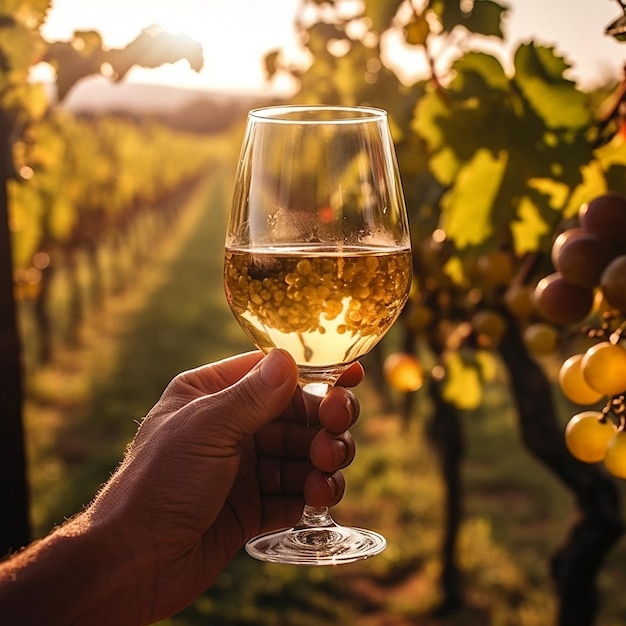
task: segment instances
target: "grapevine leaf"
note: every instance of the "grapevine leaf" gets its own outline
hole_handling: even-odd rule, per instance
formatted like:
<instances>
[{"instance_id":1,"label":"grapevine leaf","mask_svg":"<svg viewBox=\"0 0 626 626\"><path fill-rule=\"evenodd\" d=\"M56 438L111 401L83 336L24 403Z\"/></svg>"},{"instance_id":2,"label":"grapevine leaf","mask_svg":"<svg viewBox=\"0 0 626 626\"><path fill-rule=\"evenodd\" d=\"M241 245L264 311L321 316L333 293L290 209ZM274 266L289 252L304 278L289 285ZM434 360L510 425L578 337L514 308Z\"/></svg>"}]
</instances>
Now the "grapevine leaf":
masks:
<instances>
[{"instance_id":1,"label":"grapevine leaf","mask_svg":"<svg viewBox=\"0 0 626 626\"><path fill-rule=\"evenodd\" d=\"M77 214L74 210L71 201L63 195L59 194L52 199L49 209L48 222L50 233L57 241L66 241L70 236L77 222Z\"/></svg>"},{"instance_id":2,"label":"grapevine leaf","mask_svg":"<svg viewBox=\"0 0 626 626\"><path fill-rule=\"evenodd\" d=\"M569 192L569 187L565 184L559 181L549 178L545 178L532 178L528 180L528 184L529 188L537 190L545 196L548 197L549 207L555 210L561 210L566 203Z\"/></svg>"},{"instance_id":3,"label":"grapevine leaf","mask_svg":"<svg viewBox=\"0 0 626 626\"><path fill-rule=\"evenodd\" d=\"M626 142L619 133L613 139L595 150L594 156L600 164L604 170L608 169L612 165L626 165Z\"/></svg>"},{"instance_id":4,"label":"grapevine leaf","mask_svg":"<svg viewBox=\"0 0 626 626\"><path fill-rule=\"evenodd\" d=\"M588 126L590 122L590 114L587 104L587 96L582 92L577 90L574 82L566 79L563 74L570 67L563 59L555 54L554 49L528 44L524 44L519 47L515 54L515 82L533 110L542 118L548 128L565 128L578 129Z\"/></svg>"},{"instance_id":5,"label":"grapevine leaf","mask_svg":"<svg viewBox=\"0 0 626 626\"><path fill-rule=\"evenodd\" d=\"M407 24L405 26L404 30L405 38L408 44L414 46L421 46L425 45L429 34L431 32L429 23L423 14L414 15L412 20Z\"/></svg>"},{"instance_id":6,"label":"grapevine leaf","mask_svg":"<svg viewBox=\"0 0 626 626\"><path fill-rule=\"evenodd\" d=\"M265 72L266 77L270 80L276 75L279 69L280 50L271 50L263 57L263 61Z\"/></svg>"},{"instance_id":7,"label":"grapevine leaf","mask_svg":"<svg viewBox=\"0 0 626 626\"><path fill-rule=\"evenodd\" d=\"M582 182L575 187L563 212L563 216L567 218L575 216L578 212L581 205L594 197L601 195L607 191L606 184L601 165L598 161L593 161L581 167L582 178Z\"/></svg>"},{"instance_id":8,"label":"grapevine leaf","mask_svg":"<svg viewBox=\"0 0 626 626\"><path fill-rule=\"evenodd\" d=\"M481 52L468 52L455 62L453 66L455 77L449 87L455 94L475 97L486 96L493 96L495 91L507 92L509 85L509 80L500 62L492 55Z\"/></svg>"},{"instance_id":9,"label":"grapevine leaf","mask_svg":"<svg viewBox=\"0 0 626 626\"><path fill-rule=\"evenodd\" d=\"M464 15L460 8L460 2L457 0L431 0L430 5L431 9L439 19L444 31L450 32L462 22Z\"/></svg>"},{"instance_id":10,"label":"grapevine leaf","mask_svg":"<svg viewBox=\"0 0 626 626\"><path fill-rule=\"evenodd\" d=\"M463 263L458 256L452 256L445 264L443 268L444 273L451 279L453 283L462 286L466 285L466 276Z\"/></svg>"},{"instance_id":11,"label":"grapevine leaf","mask_svg":"<svg viewBox=\"0 0 626 626\"><path fill-rule=\"evenodd\" d=\"M44 212L43 198L34 186L11 179L6 182L9 202L9 212L13 242L12 246L13 266L17 268L26 268L30 266L32 257L40 245L42 233L42 216Z\"/></svg>"},{"instance_id":12,"label":"grapevine leaf","mask_svg":"<svg viewBox=\"0 0 626 626\"><path fill-rule=\"evenodd\" d=\"M476 350L475 357L476 362L479 367L482 380L486 382L493 382L497 378L499 367L497 360L492 352L485 350Z\"/></svg>"},{"instance_id":13,"label":"grapevine leaf","mask_svg":"<svg viewBox=\"0 0 626 626\"><path fill-rule=\"evenodd\" d=\"M480 149L470 161L462 167L451 190L446 193L442 200L442 228L459 249L472 245L479 245L494 233L491 218L494 202L507 165L507 155L503 152L496 158L488 150Z\"/></svg>"},{"instance_id":14,"label":"grapevine leaf","mask_svg":"<svg viewBox=\"0 0 626 626\"><path fill-rule=\"evenodd\" d=\"M144 30L124 48L113 49L103 48L99 33L92 31L76 31L72 42L54 42L49 46L43 59L55 67L57 74L57 88L59 100L63 100L75 83L87 76L100 73L104 65L108 64L112 68L115 80L122 80L133 66L137 65L151 68L185 59L194 71L200 71L204 62L201 44L184 35L174 35L156 28ZM82 46L75 47L75 42L80 42Z\"/></svg>"},{"instance_id":15,"label":"grapevine leaf","mask_svg":"<svg viewBox=\"0 0 626 626\"><path fill-rule=\"evenodd\" d=\"M472 11L465 19L463 23L468 30L476 34L503 38L503 34L501 26L502 20L502 15L506 10L506 8L491 0L475 0Z\"/></svg>"},{"instance_id":16,"label":"grapevine leaf","mask_svg":"<svg viewBox=\"0 0 626 626\"><path fill-rule=\"evenodd\" d=\"M424 95L418 103L413 120L411 124L412 129L425 140L432 152L436 152L446 144L445 132L440 123L451 115L447 105L443 98L437 91L430 91Z\"/></svg>"},{"instance_id":17,"label":"grapevine leaf","mask_svg":"<svg viewBox=\"0 0 626 626\"><path fill-rule=\"evenodd\" d=\"M381 33L388 29L401 4L403 4L404 0L368 0L364 4L364 16L369 18L372 22L372 30L376 32Z\"/></svg>"},{"instance_id":18,"label":"grapevine leaf","mask_svg":"<svg viewBox=\"0 0 626 626\"><path fill-rule=\"evenodd\" d=\"M520 257L527 253L540 249L541 238L551 230L548 225L542 218L538 208L529 197L525 196L521 200L518 207L518 218L511 223L511 230L513 237L515 253Z\"/></svg>"},{"instance_id":19,"label":"grapevine leaf","mask_svg":"<svg viewBox=\"0 0 626 626\"><path fill-rule=\"evenodd\" d=\"M478 370L475 366L465 363L458 352L451 352L446 355L444 362L446 372L446 376L443 382L442 394L444 399L462 410L474 410L480 406L482 399L482 386Z\"/></svg>"},{"instance_id":20,"label":"grapevine leaf","mask_svg":"<svg viewBox=\"0 0 626 626\"><path fill-rule=\"evenodd\" d=\"M431 0L430 7L439 19L444 31L450 32L457 26L463 26L472 33L480 35L503 37L501 26L502 14L508 9L492 0L475 0L470 11L466 12L461 9L461 3L457 0L453 1L447 0Z\"/></svg>"},{"instance_id":21,"label":"grapevine leaf","mask_svg":"<svg viewBox=\"0 0 626 626\"><path fill-rule=\"evenodd\" d=\"M443 148L431 157L429 164L430 170L438 181L445 186L452 185L457 175L461 165L454 151L450 148Z\"/></svg>"}]
</instances>

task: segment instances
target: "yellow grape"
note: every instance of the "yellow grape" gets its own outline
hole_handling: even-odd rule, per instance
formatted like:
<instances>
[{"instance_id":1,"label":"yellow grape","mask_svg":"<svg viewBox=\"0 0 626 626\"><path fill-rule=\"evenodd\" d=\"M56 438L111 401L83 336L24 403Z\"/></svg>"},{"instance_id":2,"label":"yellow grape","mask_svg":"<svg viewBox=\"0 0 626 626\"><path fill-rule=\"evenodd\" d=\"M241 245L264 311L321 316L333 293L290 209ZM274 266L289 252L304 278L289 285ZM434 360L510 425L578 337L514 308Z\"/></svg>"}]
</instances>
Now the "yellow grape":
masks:
<instances>
[{"instance_id":1,"label":"yellow grape","mask_svg":"<svg viewBox=\"0 0 626 626\"><path fill-rule=\"evenodd\" d=\"M494 286L507 284L511 281L513 274L513 265L511 255L504 251L496 250L491 252L483 254L477 258L476 268L479 275L487 284Z\"/></svg>"},{"instance_id":2,"label":"yellow grape","mask_svg":"<svg viewBox=\"0 0 626 626\"><path fill-rule=\"evenodd\" d=\"M622 431L617 431L608 443L604 459L605 466L608 472L614 476L619 478L626 479L626 432Z\"/></svg>"},{"instance_id":3,"label":"yellow grape","mask_svg":"<svg viewBox=\"0 0 626 626\"><path fill-rule=\"evenodd\" d=\"M417 391L423 385L424 379L423 369L420 363L416 357L409 353L401 353L397 352L389 355L385 360L383 366L383 372L385 379L390 386L397 390L405 393Z\"/></svg>"},{"instance_id":4,"label":"yellow grape","mask_svg":"<svg viewBox=\"0 0 626 626\"><path fill-rule=\"evenodd\" d=\"M506 307L515 317L522 319L526 319L535 313L535 306L533 298L533 290L530 286L513 283L508 288L503 296Z\"/></svg>"},{"instance_id":5,"label":"yellow grape","mask_svg":"<svg viewBox=\"0 0 626 626\"><path fill-rule=\"evenodd\" d=\"M484 309L479 311L474 314L471 320L471 324L478 337L480 344L489 346L497 344L506 330L507 326L505 319L501 314L493 310Z\"/></svg>"},{"instance_id":6,"label":"yellow grape","mask_svg":"<svg viewBox=\"0 0 626 626\"><path fill-rule=\"evenodd\" d=\"M561 390L568 399L577 404L584 405L594 404L604 398L603 394L596 391L588 385L583 375L581 364L584 354L576 354L566 359L559 370L558 379Z\"/></svg>"},{"instance_id":7,"label":"yellow grape","mask_svg":"<svg viewBox=\"0 0 626 626\"><path fill-rule=\"evenodd\" d=\"M559 333L553 325L541 322L537 322L528 326L524 331L523 339L526 346L533 354L543 356L551 354L555 351L558 343Z\"/></svg>"},{"instance_id":8,"label":"yellow grape","mask_svg":"<svg viewBox=\"0 0 626 626\"><path fill-rule=\"evenodd\" d=\"M621 345L613 344L608 341L604 341L596 344L587 350L584 355L581 364L582 372L585 380L591 388L604 395L612 396L620 394L626 390L626 350Z\"/></svg>"},{"instance_id":9,"label":"yellow grape","mask_svg":"<svg viewBox=\"0 0 626 626\"><path fill-rule=\"evenodd\" d=\"M586 463L596 463L602 461L605 457L607 446L615 433L612 423L607 420L601 422L602 413L595 411L584 411L572 417L565 428L565 443L570 453L577 459Z\"/></svg>"}]
</instances>

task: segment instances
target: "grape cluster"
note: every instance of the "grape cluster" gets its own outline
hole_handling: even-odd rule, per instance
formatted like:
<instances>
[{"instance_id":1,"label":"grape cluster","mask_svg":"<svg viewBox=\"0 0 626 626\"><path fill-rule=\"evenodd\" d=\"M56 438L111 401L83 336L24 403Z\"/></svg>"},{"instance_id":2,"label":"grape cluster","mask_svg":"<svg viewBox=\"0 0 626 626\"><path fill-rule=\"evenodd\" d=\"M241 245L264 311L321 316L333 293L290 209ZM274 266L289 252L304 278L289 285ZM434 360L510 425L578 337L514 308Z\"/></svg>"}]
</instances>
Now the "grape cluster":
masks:
<instances>
[{"instance_id":1,"label":"grape cluster","mask_svg":"<svg viewBox=\"0 0 626 626\"><path fill-rule=\"evenodd\" d=\"M538 312L549 322L565 326L581 322L592 312L596 291L600 291L608 307L621 311L626 311L626 197L616 193L606 193L582 205L579 213L579 226L563 231L554 241L551 253L555 272L543 278L535 288L534 299Z\"/></svg>"},{"instance_id":2,"label":"grape cluster","mask_svg":"<svg viewBox=\"0 0 626 626\"><path fill-rule=\"evenodd\" d=\"M565 430L565 443L572 455L581 461L589 463L603 462L607 470L617 477L626 478L626 348L622 341L626 315L626 197L611 192L597 197L580 208L577 225L563 232L554 240L551 253L555 272L539 281L533 295L538 312L548 321L558 326L580 324L589 318L597 301L604 310L599 328L585 329L588 337L597 341L591 347L566 359L560 367L558 380L564 395L575 404L591 406L603 402L603 409L582 411L570 419Z\"/></svg>"},{"instance_id":3,"label":"grape cluster","mask_svg":"<svg viewBox=\"0 0 626 626\"><path fill-rule=\"evenodd\" d=\"M562 365L559 371L559 383L564 395L574 403L582 405L591 405L605 399L605 404L603 410L589 410L578 413L569 420L565 430L565 439L566 445L572 455L583 462L594 463L603 461L608 471L618 477L626 479L626 407L625 403L626 385L626 349L623 345L606 340L595 344L584 352L570 356Z\"/></svg>"}]
</instances>

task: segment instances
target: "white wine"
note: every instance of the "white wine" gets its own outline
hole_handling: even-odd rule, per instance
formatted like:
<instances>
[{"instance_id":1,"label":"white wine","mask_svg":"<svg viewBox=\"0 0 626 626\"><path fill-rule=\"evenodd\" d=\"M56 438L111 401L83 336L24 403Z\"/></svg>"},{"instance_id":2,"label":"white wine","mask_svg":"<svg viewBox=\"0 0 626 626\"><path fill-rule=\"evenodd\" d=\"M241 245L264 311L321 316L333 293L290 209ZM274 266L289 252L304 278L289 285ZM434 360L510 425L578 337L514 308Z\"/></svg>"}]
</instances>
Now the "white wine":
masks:
<instances>
[{"instance_id":1,"label":"white wine","mask_svg":"<svg viewBox=\"0 0 626 626\"><path fill-rule=\"evenodd\" d=\"M411 251L407 248L385 248L361 246L345 246L340 249L314 246L291 247L226 249L224 270L226 297L236 318L258 348L266 352L276 347L286 349L301 367L325 367L349 363L367 353L384 335L399 315L407 299L412 275Z\"/></svg>"}]
</instances>

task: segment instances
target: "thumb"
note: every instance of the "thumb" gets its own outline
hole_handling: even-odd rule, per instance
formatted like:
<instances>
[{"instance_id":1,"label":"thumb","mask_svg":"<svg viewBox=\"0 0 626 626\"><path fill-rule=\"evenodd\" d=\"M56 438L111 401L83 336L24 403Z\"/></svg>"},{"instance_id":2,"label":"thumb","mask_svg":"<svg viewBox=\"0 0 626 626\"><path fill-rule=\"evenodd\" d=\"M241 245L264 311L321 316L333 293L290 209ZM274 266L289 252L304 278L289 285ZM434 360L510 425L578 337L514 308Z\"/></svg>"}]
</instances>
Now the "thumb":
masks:
<instances>
[{"instance_id":1,"label":"thumb","mask_svg":"<svg viewBox=\"0 0 626 626\"><path fill-rule=\"evenodd\" d=\"M266 356L245 376L236 383L220 392L213 400L219 399L221 410L217 413L227 420L231 431L240 439L255 433L263 426L280 414L290 402L297 385L298 373L297 367L292 357L287 353L279 349L274 349Z\"/></svg>"}]
</instances>

